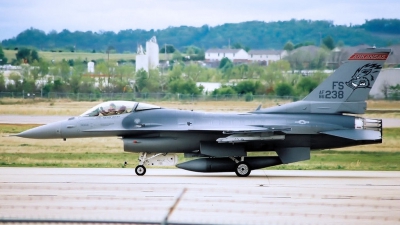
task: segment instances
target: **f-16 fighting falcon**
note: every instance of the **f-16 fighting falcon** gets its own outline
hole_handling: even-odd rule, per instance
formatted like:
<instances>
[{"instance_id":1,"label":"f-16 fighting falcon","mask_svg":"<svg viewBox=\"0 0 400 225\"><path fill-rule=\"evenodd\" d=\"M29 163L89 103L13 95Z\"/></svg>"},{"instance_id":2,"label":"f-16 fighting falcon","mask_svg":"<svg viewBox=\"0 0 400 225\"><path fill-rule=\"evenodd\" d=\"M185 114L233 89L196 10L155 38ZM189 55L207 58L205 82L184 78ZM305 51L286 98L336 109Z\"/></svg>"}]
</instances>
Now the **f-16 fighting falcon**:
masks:
<instances>
[{"instance_id":1,"label":"f-16 fighting falcon","mask_svg":"<svg viewBox=\"0 0 400 225\"><path fill-rule=\"evenodd\" d=\"M140 177L146 173L146 166L175 165L179 168L199 172L235 172L238 177L247 177L252 170L283 164L291 163L310 159L310 151L368 144L382 143L382 119L367 119L347 114L363 114L367 108L366 100L370 91L391 51L390 49L369 48L360 50L354 54L307 96L303 100L269 108L258 108L251 112L243 113L211 113L169 109L146 103L125 101L110 101L99 104L80 115L66 120L48 124L19 133L18 137L41 139L64 139L75 138L117 136L122 139L125 151L139 153L139 163L135 171ZM277 156L248 156L248 152L258 152L275 151ZM183 153L186 158L197 158L177 165L177 153Z\"/></svg>"}]
</instances>

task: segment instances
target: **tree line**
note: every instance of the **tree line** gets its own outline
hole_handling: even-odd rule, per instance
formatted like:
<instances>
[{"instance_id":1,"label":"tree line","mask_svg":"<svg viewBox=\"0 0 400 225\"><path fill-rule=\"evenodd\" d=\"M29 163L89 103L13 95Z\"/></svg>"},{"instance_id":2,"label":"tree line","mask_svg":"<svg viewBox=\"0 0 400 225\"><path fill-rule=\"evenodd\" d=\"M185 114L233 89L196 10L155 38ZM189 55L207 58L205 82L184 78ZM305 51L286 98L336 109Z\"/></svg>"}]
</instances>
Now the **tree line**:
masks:
<instances>
[{"instance_id":1,"label":"tree line","mask_svg":"<svg viewBox=\"0 0 400 225\"><path fill-rule=\"evenodd\" d=\"M308 43L320 46L323 37L331 36L335 40L345 45L352 46L363 44L374 45L382 47L400 43L399 39L396 35L400 35L400 19L383 19L367 20L363 25L334 25L332 21L293 20L287 21L267 22L254 21L230 24L225 24L213 27L206 25L199 27L184 26L174 27L158 30L147 30L135 29L122 30L116 33L111 31L76 31L72 32L66 29L59 32L54 30L47 33L39 29L31 28L23 31L15 37L2 41L2 46L8 49L19 48L24 46L49 51L86 51L105 52L111 45L115 51L120 53L129 52L136 52L137 43L144 44L151 36L156 36L159 44L173 46L180 51L185 51L188 46L196 46L204 51L209 48L223 48L229 46L239 46L244 49L281 49L288 40L294 43ZM375 33L395 35L395 36L379 35Z\"/></svg>"},{"instance_id":2,"label":"tree line","mask_svg":"<svg viewBox=\"0 0 400 225\"><path fill-rule=\"evenodd\" d=\"M256 63L244 64L235 64L227 58L222 59L218 68L207 68L194 61L186 62L179 57L172 60L169 66L147 72L143 70L135 71L135 65L131 63L125 63L119 64L115 61L97 61L95 65L95 75L87 72L87 61L80 59L54 62L41 58L38 52L34 49L20 48L15 57L21 62L21 70L8 75L8 84L4 75L0 70L0 92L23 92L27 93L40 92L46 94L50 92L75 93L165 93L199 95L203 93L204 87L195 85L199 82L218 82L225 85L209 93L204 94L214 96L237 95L246 95L246 99L251 100L253 95L288 96L306 96L329 75L322 72L326 67L325 61L330 52L327 46L330 42L329 37L313 58L305 52L301 51L290 50L289 55L282 60L271 62L267 67ZM387 85L386 97L398 89L398 85ZM314 71L310 74L304 75L293 71L304 69Z\"/></svg>"},{"instance_id":3,"label":"tree line","mask_svg":"<svg viewBox=\"0 0 400 225\"><path fill-rule=\"evenodd\" d=\"M73 60L64 60L57 62L50 62L40 57L37 51L30 49L20 49L15 56L25 62L21 64L21 71L12 73L7 77L10 82L6 83L5 75L0 71L0 92L23 92L27 93L40 92L44 94L51 92L92 93L122 92L131 93L135 92L146 93L174 93L198 95L202 94L204 86L196 86L196 82L220 82L226 85L210 93L204 93L210 95L230 95L234 94L249 95L278 95L283 96L304 95L310 92L326 75L322 73L316 73L309 77L291 74L291 66L289 61L283 60L271 64L267 67L256 64L249 64L235 65L227 58L221 61L219 68L207 68L195 62L185 62L181 60L173 60L168 68L147 71L141 70L135 72L135 64L128 63L117 65L116 61L98 61L95 66L95 75L87 73L87 62L81 59Z\"/></svg>"}]
</instances>

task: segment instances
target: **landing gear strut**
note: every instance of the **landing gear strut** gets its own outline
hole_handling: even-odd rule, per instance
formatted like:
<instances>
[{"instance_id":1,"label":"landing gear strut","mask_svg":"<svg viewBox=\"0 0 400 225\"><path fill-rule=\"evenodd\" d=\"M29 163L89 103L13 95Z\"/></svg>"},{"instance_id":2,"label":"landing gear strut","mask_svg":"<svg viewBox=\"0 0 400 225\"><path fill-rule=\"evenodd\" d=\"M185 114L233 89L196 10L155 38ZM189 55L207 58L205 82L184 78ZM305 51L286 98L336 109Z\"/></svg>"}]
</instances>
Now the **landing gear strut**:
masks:
<instances>
[{"instance_id":1,"label":"landing gear strut","mask_svg":"<svg viewBox=\"0 0 400 225\"><path fill-rule=\"evenodd\" d=\"M244 157L241 157L240 161L233 157L230 157L230 159L234 161L236 163L236 167L235 172L238 177L247 177L251 173L251 169L249 165L249 164L244 161Z\"/></svg>"}]
</instances>

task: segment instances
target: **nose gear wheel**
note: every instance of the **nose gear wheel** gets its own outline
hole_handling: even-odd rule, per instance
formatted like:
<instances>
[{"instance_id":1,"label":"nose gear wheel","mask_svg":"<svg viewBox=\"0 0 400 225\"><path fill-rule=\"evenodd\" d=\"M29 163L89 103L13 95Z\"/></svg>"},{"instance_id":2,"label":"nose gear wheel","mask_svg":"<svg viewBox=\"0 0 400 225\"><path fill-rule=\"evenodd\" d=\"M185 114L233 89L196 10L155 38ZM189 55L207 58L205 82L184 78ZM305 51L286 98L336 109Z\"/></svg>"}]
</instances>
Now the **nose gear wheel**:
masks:
<instances>
[{"instance_id":1,"label":"nose gear wheel","mask_svg":"<svg viewBox=\"0 0 400 225\"><path fill-rule=\"evenodd\" d=\"M143 176L146 172L146 168L142 165L138 165L135 169L135 173L139 176Z\"/></svg>"}]
</instances>

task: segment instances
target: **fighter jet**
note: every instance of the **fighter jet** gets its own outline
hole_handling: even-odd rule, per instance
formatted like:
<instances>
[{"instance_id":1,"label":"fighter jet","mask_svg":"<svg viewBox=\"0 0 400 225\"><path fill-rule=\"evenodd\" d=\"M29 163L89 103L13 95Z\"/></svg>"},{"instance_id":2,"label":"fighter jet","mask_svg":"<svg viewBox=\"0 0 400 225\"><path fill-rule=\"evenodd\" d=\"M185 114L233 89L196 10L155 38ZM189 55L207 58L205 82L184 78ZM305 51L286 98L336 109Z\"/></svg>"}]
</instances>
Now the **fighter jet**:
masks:
<instances>
[{"instance_id":1,"label":"fighter jet","mask_svg":"<svg viewBox=\"0 0 400 225\"><path fill-rule=\"evenodd\" d=\"M95 106L82 114L63 121L52 123L31 129L18 134L19 137L41 139L59 139L118 136L122 139L125 152L139 152L139 163L135 169L136 175L143 176L146 172L146 166L173 165L177 163L177 154L183 154L187 158L198 158L175 165L179 168L199 172L235 172L238 177L247 177L252 170L283 164L291 163L310 159L310 151L369 144L382 143L382 120L362 118L354 114L363 114L367 108L366 100L371 89L391 49L367 48L355 53L332 74L302 100L268 108L259 107L253 111L245 113L210 113L163 108L158 106L141 102L121 101L108 101ZM277 152L273 156L260 156L259 152ZM247 155L252 152L253 157Z\"/></svg>"}]
</instances>

